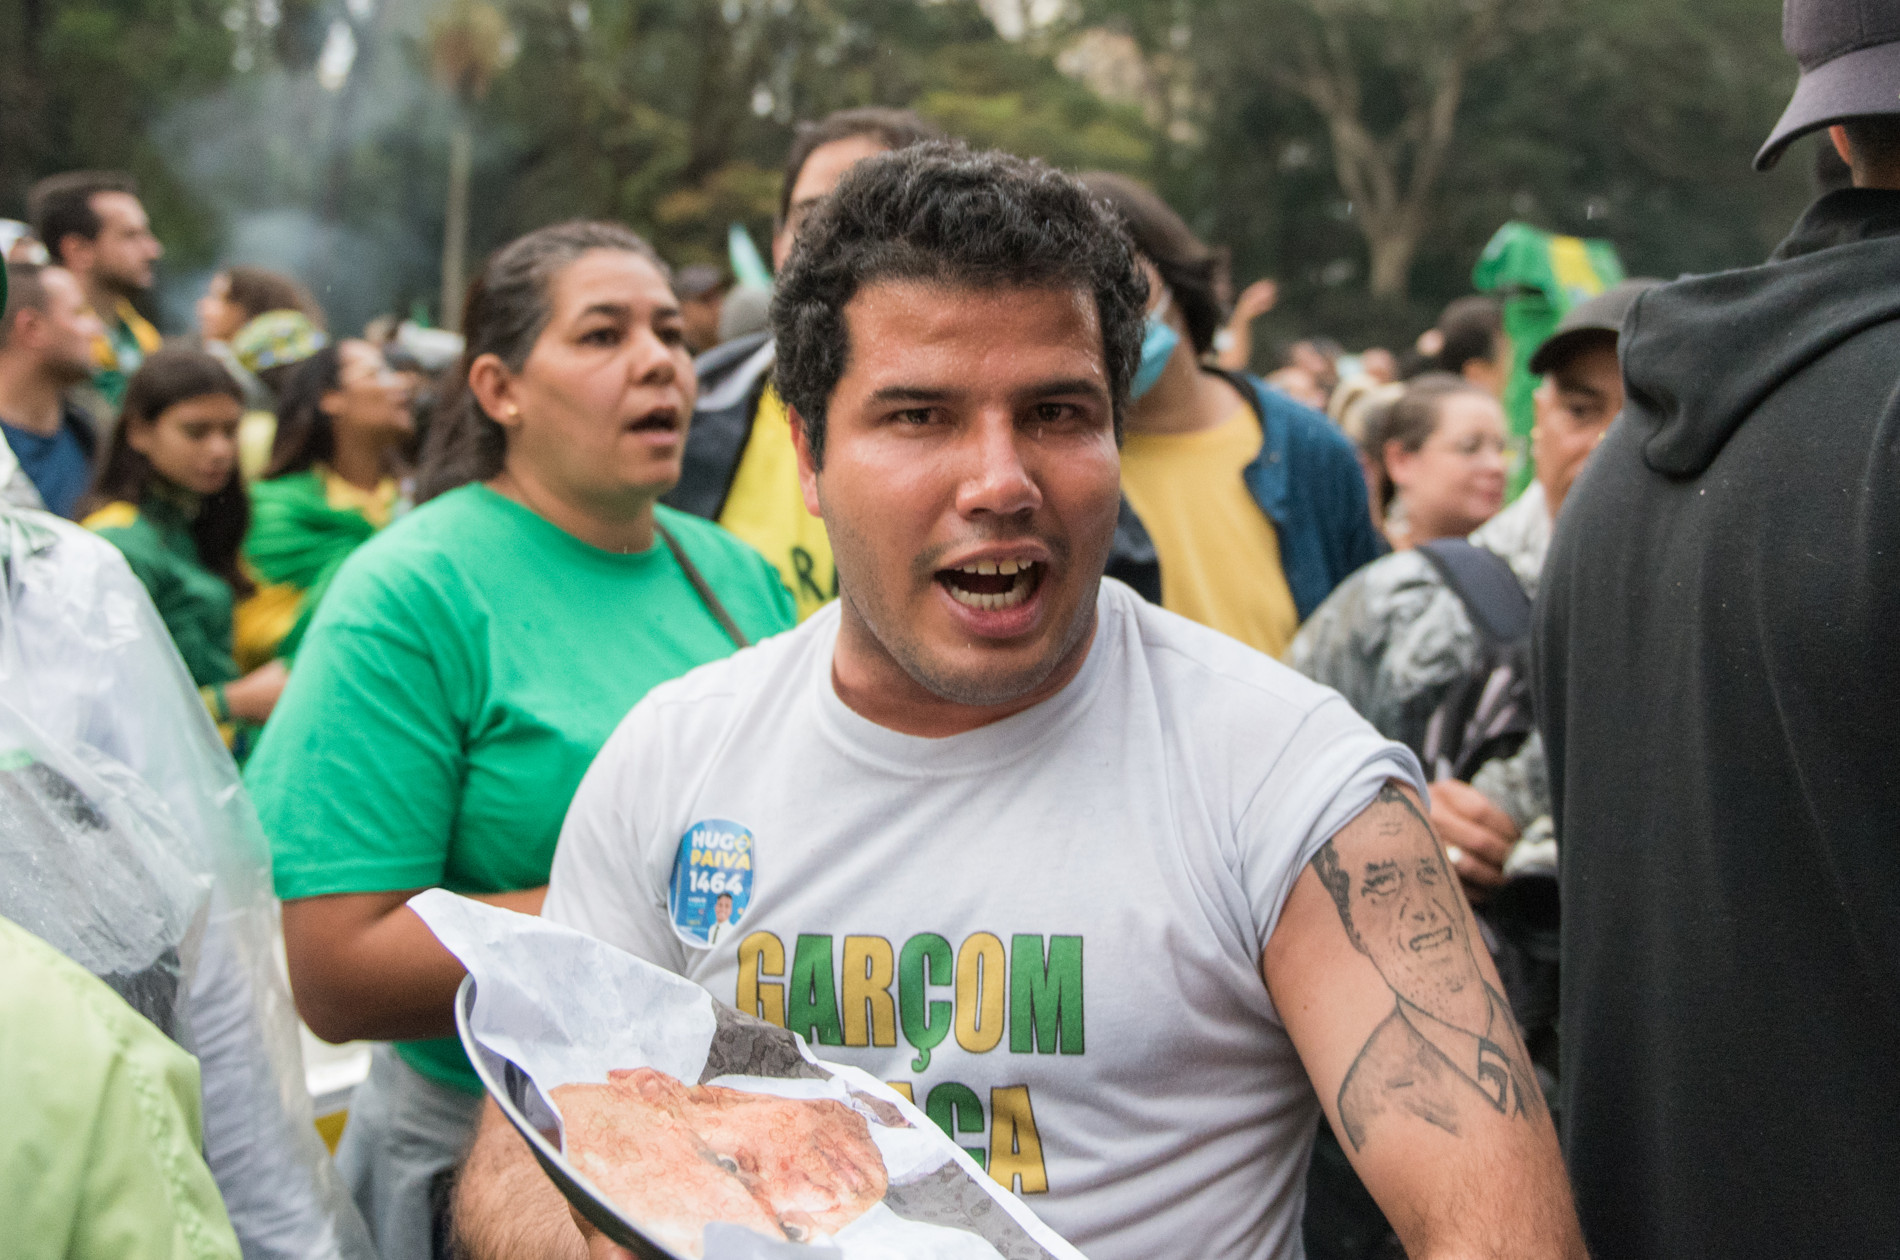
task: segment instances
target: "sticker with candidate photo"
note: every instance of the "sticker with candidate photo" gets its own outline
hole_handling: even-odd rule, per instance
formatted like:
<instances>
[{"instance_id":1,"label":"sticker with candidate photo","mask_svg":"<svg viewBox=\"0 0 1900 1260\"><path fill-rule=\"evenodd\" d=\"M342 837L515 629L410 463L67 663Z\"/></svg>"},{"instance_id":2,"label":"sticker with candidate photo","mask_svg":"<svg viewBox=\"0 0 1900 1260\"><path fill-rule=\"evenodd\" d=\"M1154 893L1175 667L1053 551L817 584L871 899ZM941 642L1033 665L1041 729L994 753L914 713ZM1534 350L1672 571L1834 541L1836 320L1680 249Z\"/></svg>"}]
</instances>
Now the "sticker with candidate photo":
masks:
<instances>
[{"instance_id":1,"label":"sticker with candidate photo","mask_svg":"<svg viewBox=\"0 0 1900 1260\"><path fill-rule=\"evenodd\" d=\"M726 944L748 908L753 889L756 846L752 833L745 826L722 818L696 821L681 837L669 886L669 908L675 932L688 944L702 949Z\"/></svg>"}]
</instances>

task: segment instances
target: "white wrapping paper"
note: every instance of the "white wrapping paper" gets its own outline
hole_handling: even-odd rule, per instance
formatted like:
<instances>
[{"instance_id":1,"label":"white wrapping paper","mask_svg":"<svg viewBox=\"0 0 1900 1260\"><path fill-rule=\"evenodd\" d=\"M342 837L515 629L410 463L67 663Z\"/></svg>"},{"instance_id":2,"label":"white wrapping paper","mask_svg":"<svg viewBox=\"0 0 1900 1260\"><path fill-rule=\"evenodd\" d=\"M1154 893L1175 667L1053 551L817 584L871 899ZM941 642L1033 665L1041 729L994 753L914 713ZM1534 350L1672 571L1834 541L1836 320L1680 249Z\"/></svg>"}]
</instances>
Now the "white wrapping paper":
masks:
<instances>
[{"instance_id":1,"label":"white wrapping paper","mask_svg":"<svg viewBox=\"0 0 1900 1260\"><path fill-rule=\"evenodd\" d=\"M749 1043L758 1024L722 1005L690 981L570 929L437 890L421 893L408 903L474 977L477 988L469 1029L482 1046L515 1064L532 1080L551 1114L528 1119L559 1123L552 1091L561 1085L605 1083L611 1069L654 1068L690 1085L701 1083L784 1097L833 1099L864 1115L890 1183L885 1199L817 1246L773 1242L739 1227L708 1225L702 1241L706 1260L752 1260L756 1257L831 1256L851 1260L1080 1260L1082 1256L993 1181L909 1101L861 1070L816 1059L801 1040L794 1040L800 1059L755 1058L755 1074L718 1073L727 1052L714 1044L722 1038ZM894 1108L904 1123L885 1123Z\"/></svg>"}]
</instances>

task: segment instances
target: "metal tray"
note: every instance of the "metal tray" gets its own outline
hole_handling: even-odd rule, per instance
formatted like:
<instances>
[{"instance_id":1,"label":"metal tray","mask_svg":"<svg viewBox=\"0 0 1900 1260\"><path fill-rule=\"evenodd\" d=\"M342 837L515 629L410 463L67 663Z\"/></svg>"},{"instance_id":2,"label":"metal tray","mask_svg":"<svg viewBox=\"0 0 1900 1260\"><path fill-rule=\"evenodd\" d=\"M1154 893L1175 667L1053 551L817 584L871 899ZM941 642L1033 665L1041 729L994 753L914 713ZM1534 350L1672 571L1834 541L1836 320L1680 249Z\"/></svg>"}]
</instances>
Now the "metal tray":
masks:
<instances>
[{"instance_id":1,"label":"metal tray","mask_svg":"<svg viewBox=\"0 0 1900 1260\"><path fill-rule=\"evenodd\" d=\"M527 1142L544 1171L574 1208L612 1241L644 1260L689 1260L645 1235L635 1223L623 1216L587 1178L567 1162L559 1148L555 1114L527 1074L509 1060L488 1049L473 1033L470 1022L476 993L476 981L470 975L463 980L456 996L455 1012L458 1035L478 1077L503 1114Z\"/></svg>"},{"instance_id":2,"label":"metal tray","mask_svg":"<svg viewBox=\"0 0 1900 1260\"><path fill-rule=\"evenodd\" d=\"M559 1147L556 1114L525 1071L478 1040L470 1025L478 985L472 975L463 978L454 1006L458 1036L483 1086L505 1116L526 1141L544 1171L574 1208L612 1241L644 1260L691 1260L644 1234L636 1222L622 1214L598 1188L566 1160ZM704 1249L714 1260L843 1260L837 1247L773 1241L738 1225L714 1222L705 1226ZM749 1024L770 1035L761 1045L742 1035L739 1043L749 1064L778 1060L803 1065L789 1035L714 1004L721 1018L740 1028Z\"/></svg>"}]
</instances>

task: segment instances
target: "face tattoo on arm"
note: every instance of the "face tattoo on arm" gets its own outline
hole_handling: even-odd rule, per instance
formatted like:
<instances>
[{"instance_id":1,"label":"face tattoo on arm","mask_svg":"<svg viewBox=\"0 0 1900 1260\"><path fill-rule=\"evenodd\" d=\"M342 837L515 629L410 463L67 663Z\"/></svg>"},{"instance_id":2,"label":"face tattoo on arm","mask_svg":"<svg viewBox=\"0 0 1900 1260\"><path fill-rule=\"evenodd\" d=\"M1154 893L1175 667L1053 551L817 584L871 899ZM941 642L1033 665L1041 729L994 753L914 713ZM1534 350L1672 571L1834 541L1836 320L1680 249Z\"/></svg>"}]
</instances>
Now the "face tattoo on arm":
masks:
<instances>
[{"instance_id":1,"label":"face tattoo on arm","mask_svg":"<svg viewBox=\"0 0 1900 1260\"><path fill-rule=\"evenodd\" d=\"M1348 829L1327 842L1310 862L1332 898L1351 944L1371 961L1395 997L1394 1007L1359 1051L1341 1085L1336 1107L1353 1150L1361 1150L1387 1117L1406 1112L1456 1136L1479 1107L1533 1124L1544 1114L1542 1098L1507 1002L1482 976L1474 950L1472 919L1426 819L1404 794L1388 783L1367 812L1368 827Z\"/></svg>"}]
</instances>

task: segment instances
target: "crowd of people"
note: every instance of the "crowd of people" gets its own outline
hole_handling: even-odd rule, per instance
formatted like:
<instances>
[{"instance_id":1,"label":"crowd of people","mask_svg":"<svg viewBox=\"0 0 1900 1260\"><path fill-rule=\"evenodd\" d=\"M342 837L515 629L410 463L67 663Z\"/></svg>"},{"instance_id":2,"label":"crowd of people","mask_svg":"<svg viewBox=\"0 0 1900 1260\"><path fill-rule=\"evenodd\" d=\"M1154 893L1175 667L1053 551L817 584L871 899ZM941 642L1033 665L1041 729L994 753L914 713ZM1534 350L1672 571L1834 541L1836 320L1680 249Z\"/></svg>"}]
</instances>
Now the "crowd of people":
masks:
<instances>
[{"instance_id":1,"label":"crowd of people","mask_svg":"<svg viewBox=\"0 0 1900 1260\"><path fill-rule=\"evenodd\" d=\"M1527 359L1536 387L1528 489L1510 498L1505 392L1516 358L1498 296L1464 296L1403 352L1301 339L1262 375L1252 327L1278 298L1271 280L1234 290L1222 253L1142 183L969 148L903 109L854 107L799 126L786 161L768 291L665 259L626 226L577 220L533 230L485 260L452 339L385 320L346 336L295 279L246 263L216 272L189 335L165 339L139 312L162 251L129 176L70 171L34 187L0 315L0 524L47 555L41 512L82 524L59 547L113 549L159 618L204 710L198 725L142 738L213 741L239 771L267 845L295 1011L321 1039L377 1043L335 1152L335 1171L381 1260L606 1255L482 1092L452 1018L463 968L405 903L435 887L572 927L660 965L893 1084L1088 1255L1726 1257L1887 1254L1900 1172L1900 910L1887 654L1900 598L1900 412L1900 30L1837 0L1789 0L1787 38L1803 80L1758 165L1813 131L1846 167L1766 263L1707 278L1621 281L1579 298ZM273 1255L233 1203L256 1188L202 1136L220 1121L188 1055L56 951L0 920L0 1035L12 1062L69 1067L114 1140L58 1155L0 1147L0 1187L43 1203L31 1255ZM670 893L687 836L709 819L746 831L757 864L742 887L689 917ZM1002 1003L1003 969L1045 978L1057 1017ZM894 972L894 943L943 963ZM349 1257L351 1223L311 1258ZM903 1021L874 1017L898 984Z\"/></svg>"}]
</instances>

